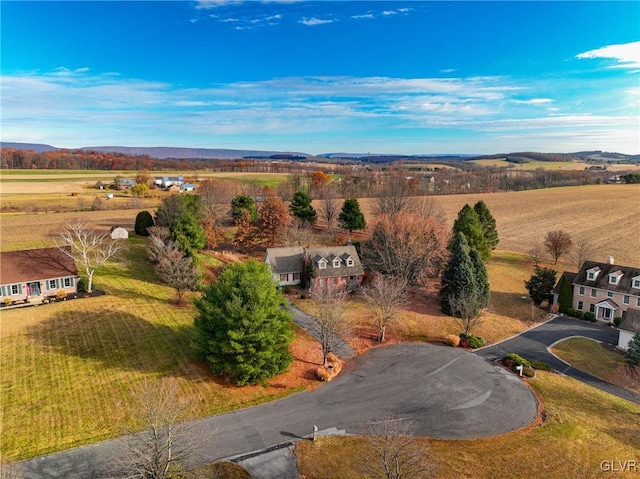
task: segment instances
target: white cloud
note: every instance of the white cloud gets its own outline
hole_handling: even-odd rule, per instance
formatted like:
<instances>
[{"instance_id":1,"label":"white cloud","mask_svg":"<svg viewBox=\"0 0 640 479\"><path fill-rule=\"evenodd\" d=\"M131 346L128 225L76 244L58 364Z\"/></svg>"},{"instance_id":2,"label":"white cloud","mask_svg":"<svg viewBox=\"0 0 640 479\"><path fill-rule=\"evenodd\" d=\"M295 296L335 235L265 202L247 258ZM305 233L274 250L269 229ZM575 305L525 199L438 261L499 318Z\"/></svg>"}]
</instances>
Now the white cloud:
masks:
<instances>
[{"instance_id":1,"label":"white cloud","mask_svg":"<svg viewBox=\"0 0 640 479\"><path fill-rule=\"evenodd\" d=\"M447 68L449 69L444 69L440 70L440 73L452 73L457 71L458 70L451 68Z\"/></svg>"},{"instance_id":2,"label":"white cloud","mask_svg":"<svg viewBox=\"0 0 640 479\"><path fill-rule=\"evenodd\" d=\"M302 24L309 26L313 26L332 23L336 20L330 19L320 19L313 17L309 18L305 17L303 19L298 22Z\"/></svg>"},{"instance_id":3,"label":"white cloud","mask_svg":"<svg viewBox=\"0 0 640 479\"><path fill-rule=\"evenodd\" d=\"M543 105L553 103L553 100L548 98L533 98L535 99L523 100L513 100L513 103L521 104L538 105Z\"/></svg>"},{"instance_id":4,"label":"white cloud","mask_svg":"<svg viewBox=\"0 0 640 479\"><path fill-rule=\"evenodd\" d=\"M363 14L355 15L351 16L351 18L356 19L371 19L375 18L374 14L372 13L366 13L368 14Z\"/></svg>"},{"instance_id":5,"label":"white cloud","mask_svg":"<svg viewBox=\"0 0 640 479\"><path fill-rule=\"evenodd\" d=\"M397 14L397 12L392 10L387 10L382 12L382 15L386 16L395 15Z\"/></svg>"},{"instance_id":6,"label":"white cloud","mask_svg":"<svg viewBox=\"0 0 640 479\"><path fill-rule=\"evenodd\" d=\"M619 68L640 68L640 41L623 44L618 44L610 45L578 54L575 58L582 59L596 59L600 58L607 59L611 59L617 62L616 67Z\"/></svg>"}]
</instances>

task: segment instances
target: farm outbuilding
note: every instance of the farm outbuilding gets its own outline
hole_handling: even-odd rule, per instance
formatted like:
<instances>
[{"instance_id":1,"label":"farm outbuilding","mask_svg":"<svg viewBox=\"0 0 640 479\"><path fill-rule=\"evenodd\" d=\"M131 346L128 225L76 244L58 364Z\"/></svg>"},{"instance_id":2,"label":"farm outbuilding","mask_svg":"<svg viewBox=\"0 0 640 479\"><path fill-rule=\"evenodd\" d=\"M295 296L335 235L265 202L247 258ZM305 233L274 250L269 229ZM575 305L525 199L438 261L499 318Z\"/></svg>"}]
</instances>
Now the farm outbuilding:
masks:
<instances>
[{"instance_id":1,"label":"farm outbuilding","mask_svg":"<svg viewBox=\"0 0 640 479\"><path fill-rule=\"evenodd\" d=\"M113 227L111 230L111 238L114 239L127 239L129 236L128 232L125 228L121 227Z\"/></svg>"}]
</instances>

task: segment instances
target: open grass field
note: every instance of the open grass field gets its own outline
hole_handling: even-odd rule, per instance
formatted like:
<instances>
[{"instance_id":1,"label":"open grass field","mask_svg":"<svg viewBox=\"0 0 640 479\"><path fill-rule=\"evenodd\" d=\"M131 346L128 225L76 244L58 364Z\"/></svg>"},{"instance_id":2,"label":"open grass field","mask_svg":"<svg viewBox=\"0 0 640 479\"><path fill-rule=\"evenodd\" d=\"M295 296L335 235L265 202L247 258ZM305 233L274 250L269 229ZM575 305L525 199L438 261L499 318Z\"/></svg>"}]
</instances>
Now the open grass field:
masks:
<instances>
[{"instance_id":1,"label":"open grass field","mask_svg":"<svg viewBox=\"0 0 640 479\"><path fill-rule=\"evenodd\" d=\"M538 161L532 160L527 163L514 163L508 162L504 159L484 159L480 160L471 160L471 162L481 166L501 167L519 170L534 170L540 168L547 170L559 169L566 170L583 170L593 165L592 163L588 163L577 161ZM640 165L636 164L607 164L607 171L613 172L624 171L636 171L640 169Z\"/></svg>"},{"instance_id":2,"label":"open grass field","mask_svg":"<svg viewBox=\"0 0 640 479\"><path fill-rule=\"evenodd\" d=\"M189 344L193 328L194 306L175 307L169 303L174 293L172 289L158 283L143 251L143 240L131 237L129 251L118 263L96 273L95 287L108 293L104 296L4 311L0 320L1 364L0 381L1 417L0 455L3 461L17 460L120 435L123 423L129 420L125 411L135 389L145 380L159 381L163 377L173 377L179 381L183 394L192 397L196 404L191 417L200 417L275 399L318 384L313 378L316 343L298 328L292 350L296 360L287 372L269 381L268 386L235 387L212 375L206 365L193 356Z\"/></svg>"},{"instance_id":3,"label":"open grass field","mask_svg":"<svg viewBox=\"0 0 640 479\"><path fill-rule=\"evenodd\" d=\"M594 261L605 261L608 255L612 255L617 263L640 266L640 185L590 185L586 186L556 188L504 193L453 195L430 197L446 217L448 224L452 226L460 209L467 203L472 205L479 200L485 201L496 221L500 240L499 249L523 253L527 253L537 242L541 242L548 231L562 229L570 233L574 239L582 236L588 238L594 245ZM367 219L371 225L371 199L365 198L359 202Z\"/></svg>"},{"instance_id":4,"label":"open grass field","mask_svg":"<svg viewBox=\"0 0 640 479\"><path fill-rule=\"evenodd\" d=\"M435 469L433 476L439 479L494 479L535 478L540 479L637 478L640 473L640 406L634 404L585 385L571 378L550 373L538 372L538 378L529 382L543 403L544 420L541 424L493 438L469 441L431 440L429 443ZM363 477L359 465L367 459L364 438L354 437L320 438L314 442L302 440L296 448L300 473L307 479L354 479ZM629 460L639 464L635 470L620 471L620 464L616 462L617 472L605 471L600 467L603 461L623 461Z\"/></svg>"}]
</instances>

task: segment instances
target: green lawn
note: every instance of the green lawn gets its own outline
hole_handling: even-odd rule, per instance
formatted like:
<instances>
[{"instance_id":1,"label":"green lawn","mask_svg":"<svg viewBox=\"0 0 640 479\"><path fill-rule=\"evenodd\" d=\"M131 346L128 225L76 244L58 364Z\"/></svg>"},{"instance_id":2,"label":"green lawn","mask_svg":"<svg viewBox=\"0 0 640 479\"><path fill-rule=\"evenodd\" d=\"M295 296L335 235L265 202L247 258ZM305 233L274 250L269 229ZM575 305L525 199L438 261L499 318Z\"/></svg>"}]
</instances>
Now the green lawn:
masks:
<instances>
[{"instance_id":1,"label":"green lawn","mask_svg":"<svg viewBox=\"0 0 640 479\"><path fill-rule=\"evenodd\" d=\"M618 366L625 365L624 356L621 352L616 352L606 349L598 342L590 339L574 337L575 338L569 338L557 344L552 348L552 352L575 368L597 377L607 380L611 380L614 372Z\"/></svg>"},{"instance_id":2,"label":"green lawn","mask_svg":"<svg viewBox=\"0 0 640 479\"><path fill-rule=\"evenodd\" d=\"M538 372L538 378L529 382L543 403L544 420L542 424L492 438L476 440L429 440L435 469L433 477L440 479L497 479L530 478L542 479L623 478L637 478L640 471L640 426L640 407L569 378L551 373ZM365 458L365 441L360 436L336 438L321 438L314 442L302 440L296 448L300 473L307 479L363 479L359 465ZM638 461L638 469L625 472L607 472L601 469L602 461Z\"/></svg>"},{"instance_id":3,"label":"green lawn","mask_svg":"<svg viewBox=\"0 0 640 479\"><path fill-rule=\"evenodd\" d=\"M174 291L158 282L146 258L143 238L130 238L130 249L120 262L96 273L95 288L106 291L107 295L2 312L0 336L1 344L0 398L2 408L0 456L3 461L19 460L116 436L123 432L122 424L128 420L125 406L131 402L132 393L143 380L159 380L166 376L177 378L184 394L195 398L194 418L273 400L304 388L306 383L273 378L272 386L235 387L212 375L207 367L194 356L189 345L193 329L194 306L190 303L181 308L170 304Z\"/></svg>"}]
</instances>

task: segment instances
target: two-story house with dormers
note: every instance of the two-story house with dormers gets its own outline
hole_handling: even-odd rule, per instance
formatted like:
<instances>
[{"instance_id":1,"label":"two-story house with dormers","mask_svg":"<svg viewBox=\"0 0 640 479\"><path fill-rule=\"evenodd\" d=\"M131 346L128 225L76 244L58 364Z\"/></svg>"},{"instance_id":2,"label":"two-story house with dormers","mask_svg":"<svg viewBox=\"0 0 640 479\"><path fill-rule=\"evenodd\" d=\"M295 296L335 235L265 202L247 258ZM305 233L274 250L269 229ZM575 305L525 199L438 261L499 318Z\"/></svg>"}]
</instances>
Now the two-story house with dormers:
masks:
<instances>
[{"instance_id":1,"label":"two-story house with dormers","mask_svg":"<svg viewBox=\"0 0 640 479\"><path fill-rule=\"evenodd\" d=\"M615 317L622 316L625 311L630 308L640 308L640 268L625 266L615 265L613 257L609 257L606 263L586 261L573 280L573 309L595 313L596 319L611 322Z\"/></svg>"},{"instance_id":2,"label":"two-story house with dormers","mask_svg":"<svg viewBox=\"0 0 640 479\"><path fill-rule=\"evenodd\" d=\"M310 286L324 282L330 282L336 285L343 285L351 289L361 285L364 274L364 270L355 247L351 245L311 248L298 247L268 248L265 255L265 261L269 266L276 281L280 286L301 284L306 273L308 275Z\"/></svg>"}]
</instances>

